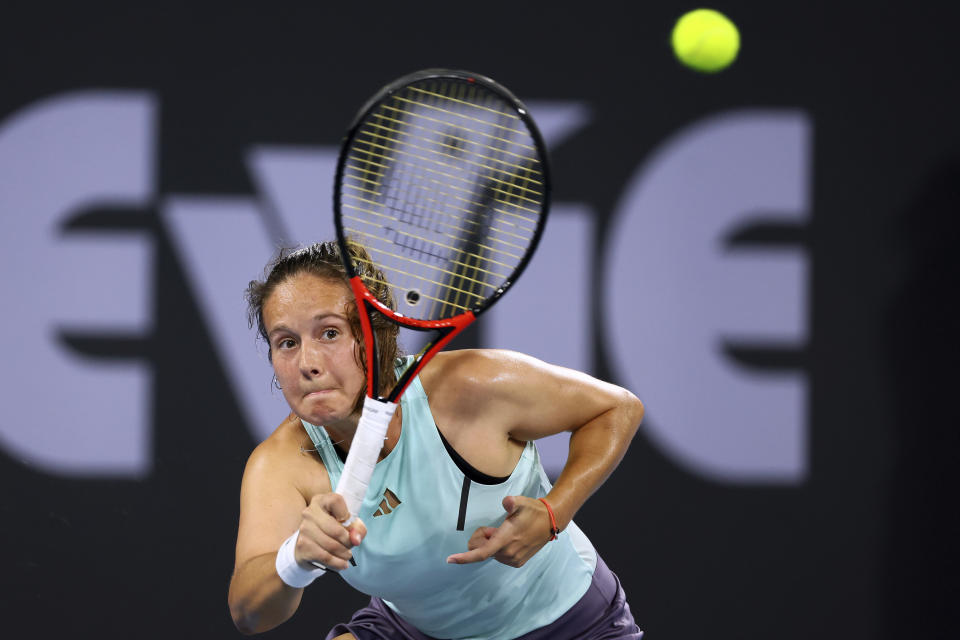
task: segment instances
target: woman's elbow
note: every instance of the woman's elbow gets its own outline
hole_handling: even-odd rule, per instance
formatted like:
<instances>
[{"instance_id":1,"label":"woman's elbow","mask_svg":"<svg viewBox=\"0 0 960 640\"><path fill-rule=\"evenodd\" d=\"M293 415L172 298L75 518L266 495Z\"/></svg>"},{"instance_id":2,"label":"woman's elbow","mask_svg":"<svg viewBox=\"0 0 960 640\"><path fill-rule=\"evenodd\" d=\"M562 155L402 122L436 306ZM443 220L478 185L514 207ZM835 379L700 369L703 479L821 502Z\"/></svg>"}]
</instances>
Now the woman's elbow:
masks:
<instances>
[{"instance_id":1,"label":"woman's elbow","mask_svg":"<svg viewBox=\"0 0 960 640\"><path fill-rule=\"evenodd\" d=\"M638 397L629 391L624 390L623 408L628 417L627 421L632 430L632 434L636 433L644 417L645 411L644 405Z\"/></svg>"},{"instance_id":2,"label":"woman's elbow","mask_svg":"<svg viewBox=\"0 0 960 640\"><path fill-rule=\"evenodd\" d=\"M228 603L232 620L237 630L244 635L253 635L263 630L258 628L258 620L259 616L238 597L231 591L228 597Z\"/></svg>"},{"instance_id":3,"label":"woman's elbow","mask_svg":"<svg viewBox=\"0 0 960 640\"><path fill-rule=\"evenodd\" d=\"M266 631L276 626L279 622L271 624L264 618L269 618L268 612L263 610L263 602L257 603L258 598L253 594L244 592L232 582L228 594L228 604L232 620L237 630L244 635L252 635Z\"/></svg>"}]
</instances>

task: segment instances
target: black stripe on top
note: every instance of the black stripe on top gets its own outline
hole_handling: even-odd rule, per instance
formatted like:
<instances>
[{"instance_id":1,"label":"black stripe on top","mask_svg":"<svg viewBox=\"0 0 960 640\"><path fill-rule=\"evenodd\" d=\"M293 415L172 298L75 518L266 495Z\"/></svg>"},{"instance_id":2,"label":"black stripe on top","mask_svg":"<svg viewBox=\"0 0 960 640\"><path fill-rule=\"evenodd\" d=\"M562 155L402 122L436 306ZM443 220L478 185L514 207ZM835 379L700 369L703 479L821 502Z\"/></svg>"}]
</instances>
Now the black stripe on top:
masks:
<instances>
[{"instance_id":1,"label":"black stripe on top","mask_svg":"<svg viewBox=\"0 0 960 640\"><path fill-rule=\"evenodd\" d=\"M470 480L477 483L487 485L493 485L502 483L508 480L511 476L497 477L491 476L483 473L473 467L461 456L456 451L448 442L438 428L437 431L449 455L461 472Z\"/></svg>"},{"instance_id":2,"label":"black stripe on top","mask_svg":"<svg viewBox=\"0 0 960 640\"><path fill-rule=\"evenodd\" d=\"M443 443L446 450L456 465L464 475L474 482L481 484L490 485L499 484L508 480L510 476L496 477L488 475L476 469L465 460L449 443L437 427L438 433ZM333 444L334 449L341 461L341 462L346 463L347 453L337 444Z\"/></svg>"},{"instance_id":3,"label":"black stripe on top","mask_svg":"<svg viewBox=\"0 0 960 640\"><path fill-rule=\"evenodd\" d=\"M469 477L465 476L464 477L462 488L458 519L456 530L459 531L463 531L465 526L466 508L467 506L471 481Z\"/></svg>"},{"instance_id":4,"label":"black stripe on top","mask_svg":"<svg viewBox=\"0 0 960 640\"><path fill-rule=\"evenodd\" d=\"M505 482L511 476L496 477L485 474L476 469L461 456L456 451L449 443L438 428L437 430L447 452L464 476L461 493L460 505L456 530L460 531L464 530L469 493L471 482L487 485L493 485Z\"/></svg>"}]
</instances>

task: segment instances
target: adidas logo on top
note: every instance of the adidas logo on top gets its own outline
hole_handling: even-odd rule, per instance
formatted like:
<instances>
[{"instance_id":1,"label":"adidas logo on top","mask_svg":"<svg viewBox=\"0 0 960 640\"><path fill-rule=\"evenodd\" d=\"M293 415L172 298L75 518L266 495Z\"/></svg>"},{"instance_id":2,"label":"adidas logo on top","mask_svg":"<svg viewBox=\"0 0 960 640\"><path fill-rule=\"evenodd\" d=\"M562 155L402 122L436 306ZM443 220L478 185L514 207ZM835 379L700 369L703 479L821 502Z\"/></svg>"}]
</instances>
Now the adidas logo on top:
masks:
<instances>
[{"instance_id":1,"label":"adidas logo on top","mask_svg":"<svg viewBox=\"0 0 960 640\"><path fill-rule=\"evenodd\" d=\"M377 517L389 514L401 504L401 500L388 488L384 492L384 496L379 505L379 507L372 517Z\"/></svg>"}]
</instances>

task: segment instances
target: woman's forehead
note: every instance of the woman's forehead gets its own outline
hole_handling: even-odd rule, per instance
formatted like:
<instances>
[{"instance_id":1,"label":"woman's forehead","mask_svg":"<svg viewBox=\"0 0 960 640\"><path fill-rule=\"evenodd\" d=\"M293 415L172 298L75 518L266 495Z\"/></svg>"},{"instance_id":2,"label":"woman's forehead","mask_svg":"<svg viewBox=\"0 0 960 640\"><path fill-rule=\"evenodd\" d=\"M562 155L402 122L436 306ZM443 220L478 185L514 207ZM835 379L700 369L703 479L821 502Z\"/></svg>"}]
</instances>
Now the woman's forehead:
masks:
<instances>
[{"instance_id":1,"label":"woman's forehead","mask_svg":"<svg viewBox=\"0 0 960 640\"><path fill-rule=\"evenodd\" d=\"M350 289L343 281L318 276L308 273L299 273L291 276L277 284L264 303L264 318L293 313L331 313L344 314L348 304L352 303L353 299Z\"/></svg>"}]
</instances>

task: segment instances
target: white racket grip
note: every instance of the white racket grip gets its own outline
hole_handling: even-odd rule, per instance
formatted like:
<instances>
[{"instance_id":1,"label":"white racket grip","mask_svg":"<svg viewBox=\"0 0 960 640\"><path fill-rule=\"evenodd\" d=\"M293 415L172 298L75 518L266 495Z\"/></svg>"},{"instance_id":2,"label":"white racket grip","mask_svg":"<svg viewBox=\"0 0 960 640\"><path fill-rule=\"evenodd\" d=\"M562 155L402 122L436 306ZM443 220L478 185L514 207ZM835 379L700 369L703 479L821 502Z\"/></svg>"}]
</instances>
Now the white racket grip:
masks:
<instances>
[{"instance_id":1,"label":"white racket grip","mask_svg":"<svg viewBox=\"0 0 960 640\"><path fill-rule=\"evenodd\" d=\"M349 526L359 513L376 464L386 436L389 423L397 407L396 403L380 401L366 396L362 413L335 492L343 496L351 516L344 522L344 526Z\"/></svg>"}]
</instances>

